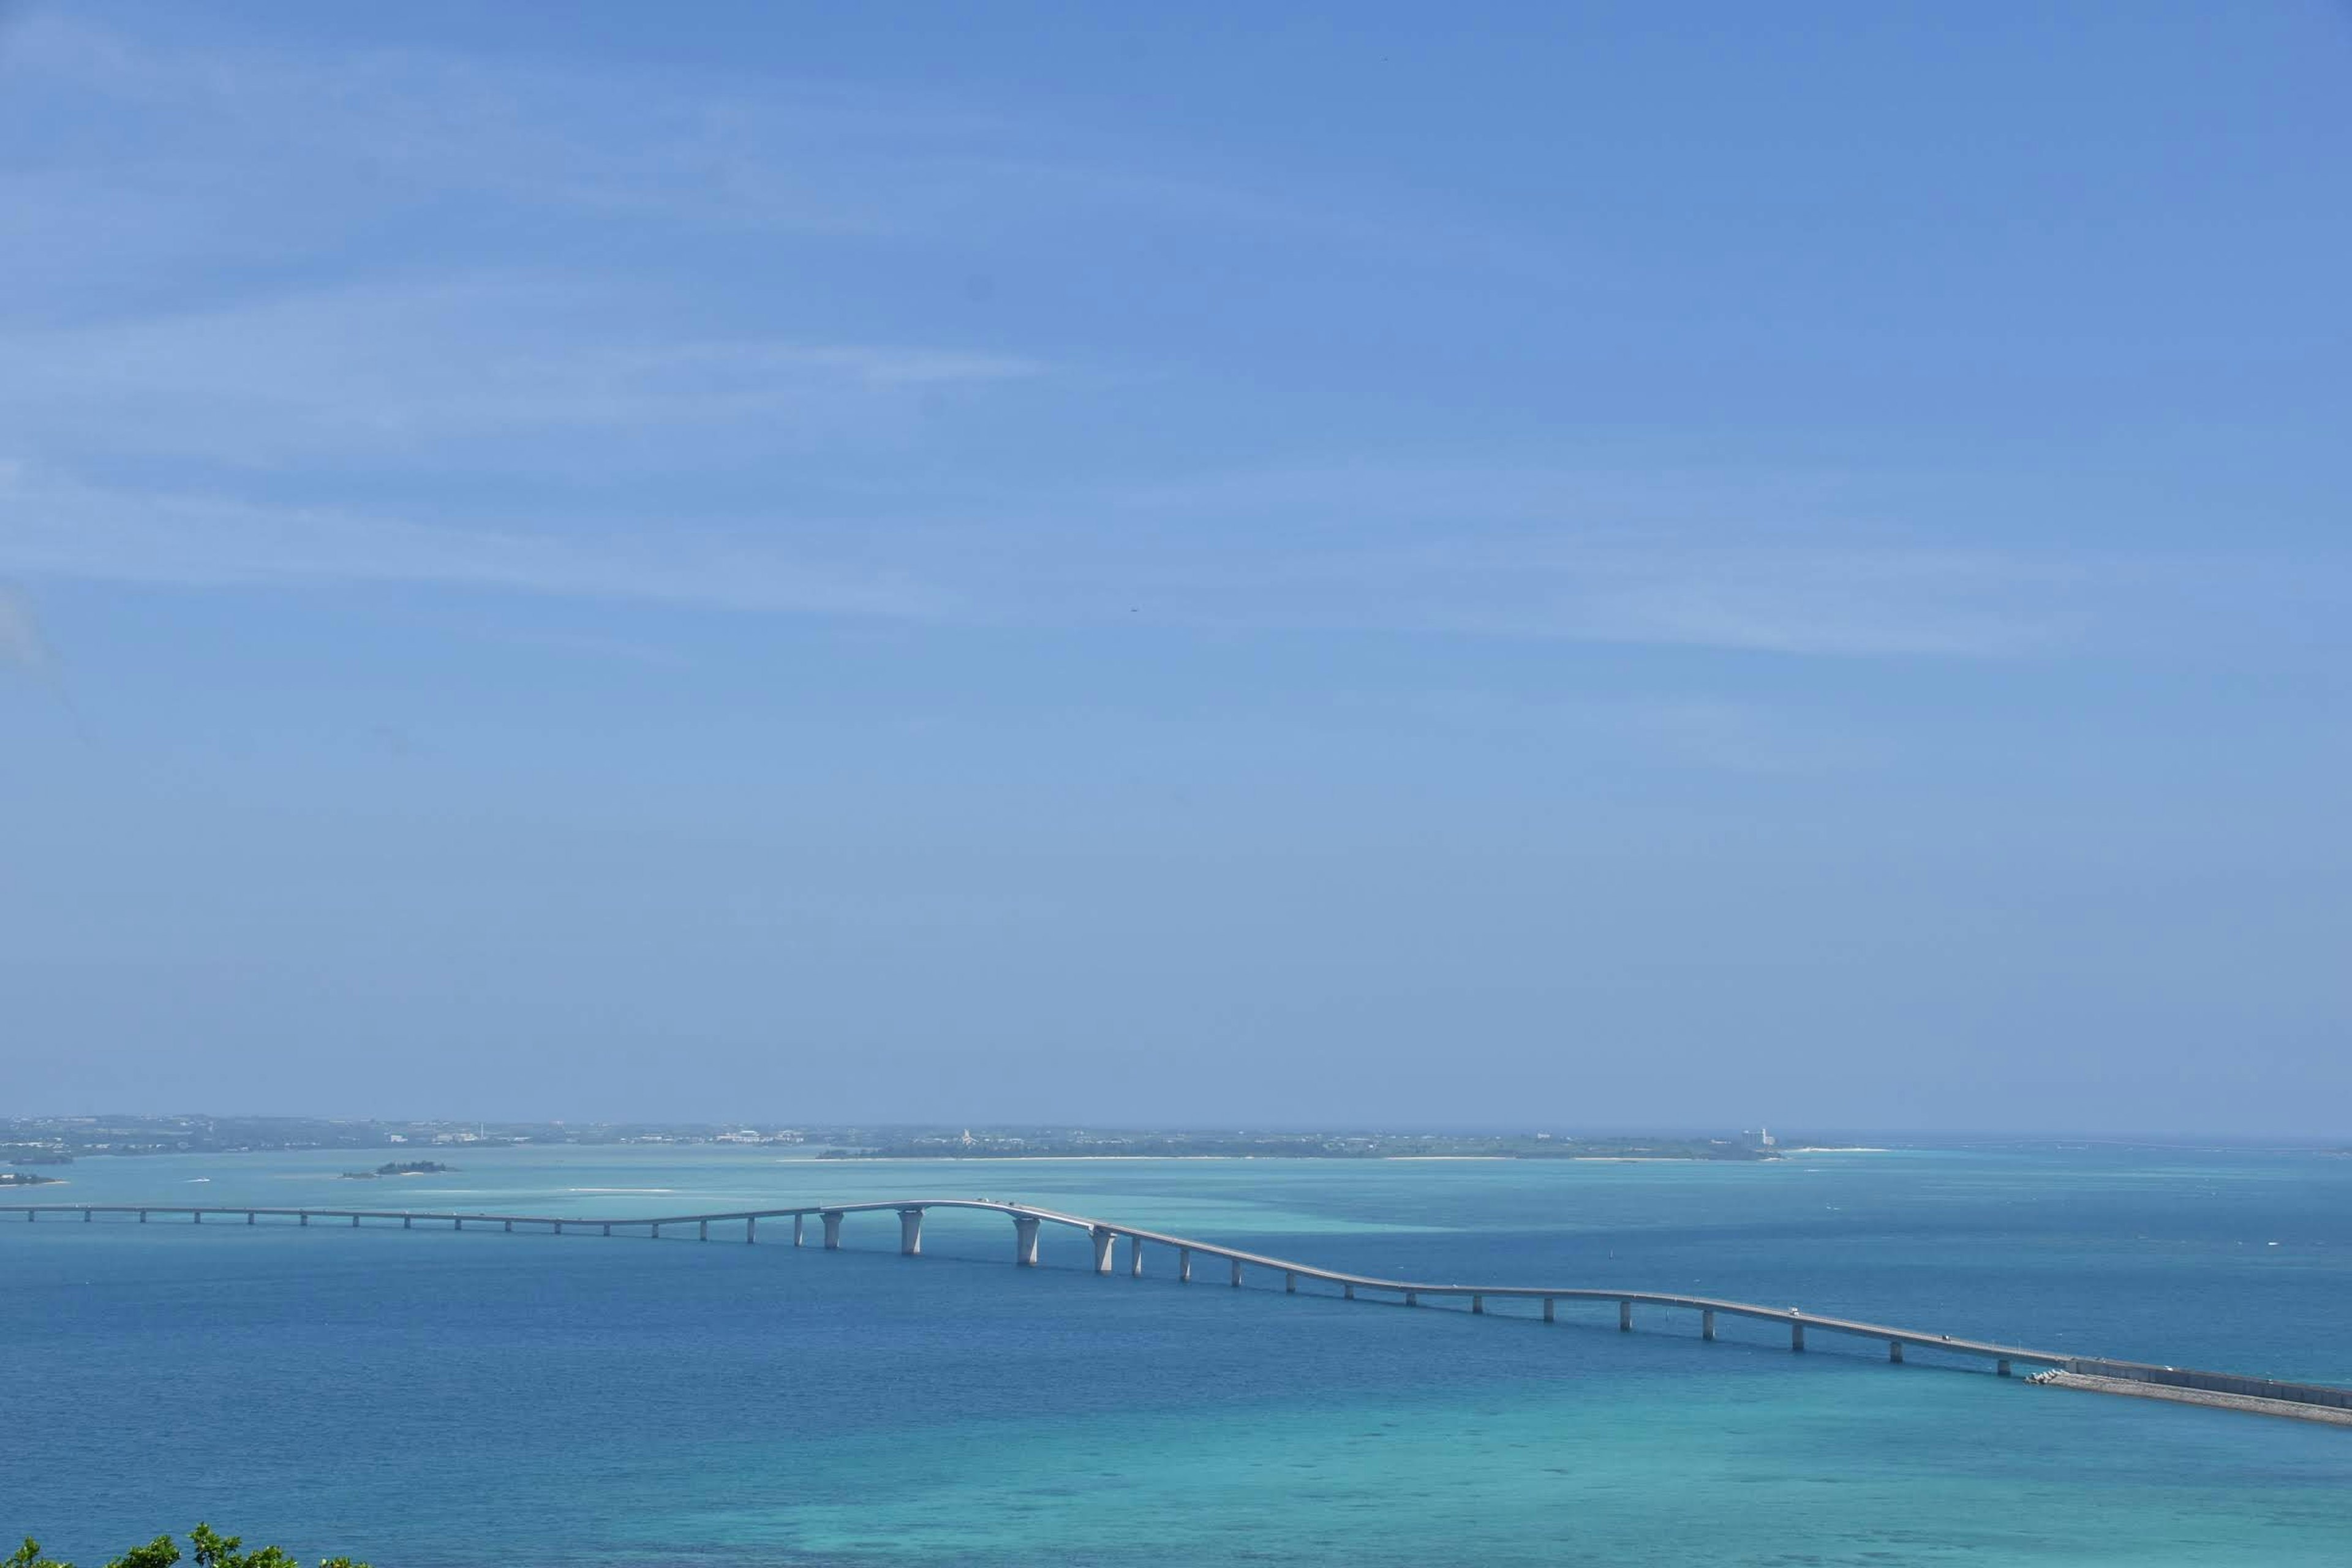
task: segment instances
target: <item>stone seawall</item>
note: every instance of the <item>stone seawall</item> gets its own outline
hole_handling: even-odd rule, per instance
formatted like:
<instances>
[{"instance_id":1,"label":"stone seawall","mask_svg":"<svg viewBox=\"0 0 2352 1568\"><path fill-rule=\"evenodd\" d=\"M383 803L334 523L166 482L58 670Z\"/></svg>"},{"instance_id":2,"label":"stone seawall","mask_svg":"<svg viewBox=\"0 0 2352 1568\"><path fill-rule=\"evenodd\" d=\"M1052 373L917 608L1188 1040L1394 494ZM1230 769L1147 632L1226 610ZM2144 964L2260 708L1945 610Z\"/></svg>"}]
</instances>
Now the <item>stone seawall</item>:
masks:
<instances>
[{"instance_id":1,"label":"stone seawall","mask_svg":"<svg viewBox=\"0 0 2352 1568\"><path fill-rule=\"evenodd\" d=\"M2043 1386L2054 1386L2240 1411L2245 1413L2306 1421L2352 1426L2352 1410L2324 1405L2252 1397L2236 1394L2055 1370L2038 1374L2029 1381Z\"/></svg>"},{"instance_id":2,"label":"stone seawall","mask_svg":"<svg viewBox=\"0 0 2352 1568\"><path fill-rule=\"evenodd\" d=\"M2230 1395L2246 1399L2319 1406L2352 1412L2352 1390L2225 1373L2090 1358L2076 1358L2064 1363L2063 1371L2084 1377Z\"/></svg>"}]
</instances>

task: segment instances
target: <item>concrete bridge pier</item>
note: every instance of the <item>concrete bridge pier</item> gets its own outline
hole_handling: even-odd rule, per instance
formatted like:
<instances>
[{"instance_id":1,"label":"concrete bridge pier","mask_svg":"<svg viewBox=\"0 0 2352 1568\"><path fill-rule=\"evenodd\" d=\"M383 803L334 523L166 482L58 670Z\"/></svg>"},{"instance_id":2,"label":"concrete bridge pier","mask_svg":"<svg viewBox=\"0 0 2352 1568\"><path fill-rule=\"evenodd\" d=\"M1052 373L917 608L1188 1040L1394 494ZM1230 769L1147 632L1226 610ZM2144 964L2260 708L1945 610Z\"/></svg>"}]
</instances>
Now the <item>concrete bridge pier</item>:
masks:
<instances>
[{"instance_id":1,"label":"concrete bridge pier","mask_svg":"<svg viewBox=\"0 0 2352 1568\"><path fill-rule=\"evenodd\" d=\"M453 1229L461 1232L464 1226L464 1220L462 1216L453 1216Z\"/></svg>"},{"instance_id":2,"label":"concrete bridge pier","mask_svg":"<svg viewBox=\"0 0 2352 1568\"><path fill-rule=\"evenodd\" d=\"M1702 1339L1707 1341L1716 1340L1716 1311L1711 1308L1702 1310Z\"/></svg>"},{"instance_id":3,"label":"concrete bridge pier","mask_svg":"<svg viewBox=\"0 0 2352 1568\"><path fill-rule=\"evenodd\" d=\"M1179 1282L1190 1283L1192 1279L1192 1249L1188 1247L1179 1248Z\"/></svg>"},{"instance_id":4,"label":"concrete bridge pier","mask_svg":"<svg viewBox=\"0 0 2352 1568\"><path fill-rule=\"evenodd\" d=\"M1285 1293L1297 1293L1297 1274L1293 1271L1285 1271Z\"/></svg>"},{"instance_id":5,"label":"concrete bridge pier","mask_svg":"<svg viewBox=\"0 0 2352 1568\"><path fill-rule=\"evenodd\" d=\"M147 1210L141 1209L138 1215L139 1223L143 1224L148 1222L149 1215Z\"/></svg>"},{"instance_id":6,"label":"concrete bridge pier","mask_svg":"<svg viewBox=\"0 0 2352 1568\"><path fill-rule=\"evenodd\" d=\"M1471 1310L1473 1314L1483 1315L1485 1310L1483 1303L1483 1295L1473 1293Z\"/></svg>"},{"instance_id":7,"label":"concrete bridge pier","mask_svg":"<svg viewBox=\"0 0 2352 1568\"><path fill-rule=\"evenodd\" d=\"M84 1219L85 1223L89 1223L94 1217L94 1210L85 1209L84 1214ZM307 1215L304 1221L307 1223Z\"/></svg>"},{"instance_id":8,"label":"concrete bridge pier","mask_svg":"<svg viewBox=\"0 0 2352 1568\"><path fill-rule=\"evenodd\" d=\"M744 1240L747 1245L756 1244L756 1236L757 1215L747 1215L745 1222L746 1227Z\"/></svg>"},{"instance_id":9,"label":"concrete bridge pier","mask_svg":"<svg viewBox=\"0 0 2352 1568\"><path fill-rule=\"evenodd\" d=\"M1629 1300L1621 1300L1620 1307L1619 1328L1621 1331L1629 1331L1633 1329L1632 1310L1633 1303Z\"/></svg>"},{"instance_id":10,"label":"concrete bridge pier","mask_svg":"<svg viewBox=\"0 0 2352 1568\"><path fill-rule=\"evenodd\" d=\"M1091 1227L1089 1233L1093 1247L1094 1271L1099 1275L1108 1275L1111 1272L1113 1249L1117 1237L1117 1233L1106 1227Z\"/></svg>"},{"instance_id":11,"label":"concrete bridge pier","mask_svg":"<svg viewBox=\"0 0 2352 1568\"><path fill-rule=\"evenodd\" d=\"M1418 1307L1418 1293L1411 1290L1406 1290L1403 1297L1403 1305L1410 1307Z\"/></svg>"},{"instance_id":12,"label":"concrete bridge pier","mask_svg":"<svg viewBox=\"0 0 2352 1568\"><path fill-rule=\"evenodd\" d=\"M657 1221L652 1223L649 1228L649 1238L659 1239L661 1233L661 1223Z\"/></svg>"},{"instance_id":13,"label":"concrete bridge pier","mask_svg":"<svg viewBox=\"0 0 2352 1568\"><path fill-rule=\"evenodd\" d=\"M1792 1352L1802 1352L1805 1348L1804 1325L1801 1322L1791 1323L1790 1348Z\"/></svg>"},{"instance_id":14,"label":"concrete bridge pier","mask_svg":"<svg viewBox=\"0 0 2352 1568\"><path fill-rule=\"evenodd\" d=\"M28 1208L24 1215L27 1224L33 1223L37 1221L37 1211Z\"/></svg>"},{"instance_id":15,"label":"concrete bridge pier","mask_svg":"<svg viewBox=\"0 0 2352 1568\"><path fill-rule=\"evenodd\" d=\"M1542 1303L1542 1321L1549 1324L1555 1321L1555 1298L1545 1297Z\"/></svg>"},{"instance_id":16,"label":"concrete bridge pier","mask_svg":"<svg viewBox=\"0 0 2352 1568\"><path fill-rule=\"evenodd\" d=\"M1017 1215L1013 1217L1016 1232L1015 1266L1034 1268L1037 1266L1039 1239L1041 1222L1034 1215Z\"/></svg>"},{"instance_id":17,"label":"concrete bridge pier","mask_svg":"<svg viewBox=\"0 0 2352 1568\"><path fill-rule=\"evenodd\" d=\"M1996 1363L1996 1375L2004 1378L2011 1376L2011 1363L2008 1358L1999 1358Z\"/></svg>"},{"instance_id":18,"label":"concrete bridge pier","mask_svg":"<svg viewBox=\"0 0 2352 1568\"><path fill-rule=\"evenodd\" d=\"M504 1232L509 1233L512 1233L513 1222L510 1218L502 1222L502 1227Z\"/></svg>"},{"instance_id":19,"label":"concrete bridge pier","mask_svg":"<svg viewBox=\"0 0 2352 1568\"><path fill-rule=\"evenodd\" d=\"M609 1223L605 1223L601 1226L601 1232L602 1236L609 1237L611 1234L611 1226Z\"/></svg>"},{"instance_id":20,"label":"concrete bridge pier","mask_svg":"<svg viewBox=\"0 0 2352 1568\"><path fill-rule=\"evenodd\" d=\"M299 1215L298 1221L299 1226L302 1227L307 1227L310 1216L307 1212ZM84 1217L88 1218L87 1214Z\"/></svg>"},{"instance_id":21,"label":"concrete bridge pier","mask_svg":"<svg viewBox=\"0 0 2352 1568\"><path fill-rule=\"evenodd\" d=\"M404 1230L413 1228L413 1215L404 1215L403 1226ZM605 1233L609 1236L609 1225L605 1228Z\"/></svg>"},{"instance_id":22,"label":"concrete bridge pier","mask_svg":"<svg viewBox=\"0 0 2352 1568\"><path fill-rule=\"evenodd\" d=\"M200 1209L193 1211L193 1219L194 1224L201 1225L203 1221L203 1211Z\"/></svg>"},{"instance_id":23,"label":"concrete bridge pier","mask_svg":"<svg viewBox=\"0 0 2352 1568\"><path fill-rule=\"evenodd\" d=\"M919 1256L922 1223L924 1211L921 1207L908 1207L898 1210L901 1225L901 1255L910 1257Z\"/></svg>"},{"instance_id":24,"label":"concrete bridge pier","mask_svg":"<svg viewBox=\"0 0 2352 1568\"><path fill-rule=\"evenodd\" d=\"M1903 1342L1898 1340L1889 1340L1888 1344L1888 1359L1891 1363L1899 1364L1903 1363L1905 1358Z\"/></svg>"},{"instance_id":25,"label":"concrete bridge pier","mask_svg":"<svg viewBox=\"0 0 2352 1568\"><path fill-rule=\"evenodd\" d=\"M1141 1278L1144 1271L1144 1244L1140 1237L1130 1237L1129 1272L1131 1278Z\"/></svg>"},{"instance_id":26,"label":"concrete bridge pier","mask_svg":"<svg viewBox=\"0 0 2352 1568\"><path fill-rule=\"evenodd\" d=\"M831 1250L840 1249L840 1233L844 1215L839 1211L824 1211L821 1213L824 1229L824 1248Z\"/></svg>"},{"instance_id":27,"label":"concrete bridge pier","mask_svg":"<svg viewBox=\"0 0 2352 1568\"><path fill-rule=\"evenodd\" d=\"M1343 1284L1343 1300L1352 1300L1356 1298L1354 1292L1355 1289L1352 1283Z\"/></svg>"},{"instance_id":28,"label":"concrete bridge pier","mask_svg":"<svg viewBox=\"0 0 2352 1568\"><path fill-rule=\"evenodd\" d=\"M256 1213L252 1211L248 1211L247 1215L247 1225L251 1226L257 1223L257 1216ZM31 1216L28 1212L28 1220Z\"/></svg>"},{"instance_id":29,"label":"concrete bridge pier","mask_svg":"<svg viewBox=\"0 0 2352 1568\"><path fill-rule=\"evenodd\" d=\"M1239 1288L1243 1285L1244 1266L1238 1258L1231 1259L1230 1283L1233 1288Z\"/></svg>"},{"instance_id":30,"label":"concrete bridge pier","mask_svg":"<svg viewBox=\"0 0 2352 1568\"><path fill-rule=\"evenodd\" d=\"M360 1222L360 1216L354 1213L351 1220L352 1227L358 1228ZM145 1216L142 1212L142 1217L143 1223Z\"/></svg>"}]
</instances>

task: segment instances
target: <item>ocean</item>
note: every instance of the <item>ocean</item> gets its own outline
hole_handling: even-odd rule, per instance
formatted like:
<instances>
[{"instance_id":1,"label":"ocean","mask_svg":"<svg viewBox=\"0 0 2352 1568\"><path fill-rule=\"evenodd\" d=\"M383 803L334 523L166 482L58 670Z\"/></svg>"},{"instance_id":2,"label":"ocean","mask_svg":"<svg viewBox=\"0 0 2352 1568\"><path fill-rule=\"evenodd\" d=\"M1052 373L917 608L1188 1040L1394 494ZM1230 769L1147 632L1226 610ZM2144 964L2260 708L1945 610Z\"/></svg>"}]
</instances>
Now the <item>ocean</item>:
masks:
<instances>
[{"instance_id":1,"label":"ocean","mask_svg":"<svg viewBox=\"0 0 2352 1568\"><path fill-rule=\"evenodd\" d=\"M788 1226L742 1241L173 1222L0 1225L0 1531L93 1568L131 1542L204 1520L312 1559L346 1551L384 1568L925 1563L2332 1564L2352 1563L2352 1429L2063 1391L1817 1332L1801 1356L1769 1326L1727 1321L1710 1345L1691 1314L1647 1310L1623 1335L1612 1304L1568 1305L1546 1326L1528 1302L1405 1309L1258 1278L1236 1292L1214 1267L1179 1285L1172 1255L1148 1253L1145 1279L1089 1273L1083 1237L1047 1228L1040 1269L1015 1269L1004 1219L942 1211L927 1221L922 1258L898 1258L894 1215L851 1216L841 1253L790 1247ZM1217 1161L866 1163L717 1146L436 1150L455 1173L361 1184L336 1179L380 1152L83 1159L62 1185L0 1195L0 1202L163 1202L643 1215L912 1195L1007 1197L1366 1273L1440 1280L1682 1289L2054 1349L2352 1384L2352 1160L2305 1151L2027 1144L1796 1154L1772 1164Z\"/></svg>"}]
</instances>

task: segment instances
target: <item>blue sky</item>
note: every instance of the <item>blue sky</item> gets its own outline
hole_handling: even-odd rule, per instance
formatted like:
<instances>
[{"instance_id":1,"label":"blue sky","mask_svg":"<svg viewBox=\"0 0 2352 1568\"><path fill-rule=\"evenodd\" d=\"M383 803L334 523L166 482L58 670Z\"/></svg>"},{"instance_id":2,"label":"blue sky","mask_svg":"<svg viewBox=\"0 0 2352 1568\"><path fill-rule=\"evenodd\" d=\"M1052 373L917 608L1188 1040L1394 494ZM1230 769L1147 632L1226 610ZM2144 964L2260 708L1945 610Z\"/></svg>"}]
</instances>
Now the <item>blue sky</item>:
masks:
<instances>
[{"instance_id":1,"label":"blue sky","mask_svg":"<svg viewBox=\"0 0 2352 1568\"><path fill-rule=\"evenodd\" d=\"M1133 1122L1878 1126L2335 1133L2352 1131L2352 839L2346 828L2352 586L2352 11L2315 0L2264 5L923 7L170 6L23 5L0 24L0 1108Z\"/></svg>"}]
</instances>

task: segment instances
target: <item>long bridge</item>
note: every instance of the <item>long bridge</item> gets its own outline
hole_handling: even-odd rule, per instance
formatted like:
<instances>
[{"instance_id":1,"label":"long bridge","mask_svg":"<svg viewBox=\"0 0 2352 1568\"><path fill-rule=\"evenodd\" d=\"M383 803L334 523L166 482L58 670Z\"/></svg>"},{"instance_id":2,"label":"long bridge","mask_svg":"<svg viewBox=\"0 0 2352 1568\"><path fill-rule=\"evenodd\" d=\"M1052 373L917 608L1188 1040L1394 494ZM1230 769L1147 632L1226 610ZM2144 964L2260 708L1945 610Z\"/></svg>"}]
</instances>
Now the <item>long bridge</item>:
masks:
<instances>
[{"instance_id":1,"label":"long bridge","mask_svg":"<svg viewBox=\"0 0 2352 1568\"><path fill-rule=\"evenodd\" d=\"M695 1240L710 1241L714 1225L753 1244L762 1225L790 1221L792 1246L804 1246L814 1218L826 1249L840 1249L844 1223L853 1214L896 1213L902 1256L920 1256L924 1216L931 1209L972 1210L1005 1215L1013 1226L1013 1263L1036 1267L1042 1228L1050 1225L1084 1232L1090 1241L1093 1272L1111 1275L1123 1240L1129 1275L1143 1277L1147 1246L1174 1254L1176 1279L1192 1283L1197 1259L1223 1262L1229 1286L1240 1288L1249 1268L1281 1277L1286 1292L1297 1293L1301 1280L1338 1287L1345 1300L1396 1300L1413 1308L1429 1300L1467 1300L1469 1312L1484 1314L1490 1300L1538 1301L1545 1322L1555 1321L1558 1302L1615 1302L1619 1330L1632 1331L1636 1306L1696 1312L1701 1339L1712 1341L1723 1317L1776 1324L1787 1331L1790 1351L1804 1351L1808 1331L1884 1343L1889 1362L1902 1363L1907 1346L1988 1363L2004 1378L2021 1364L2104 1381L2223 1394L2236 1399L2352 1410L2352 1390L2044 1351L1786 1308L1674 1292L1587 1287L1469 1284L1402 1280L1355 1274L1087 1216L1000 1199L924 1197L666 1215L586 1216L236 1205L56 1204L0 1205L0 1215L21 1214L27 1224L47 1215L94 1223L102 1215L143 1224L155 1217L238 1222L333 1222L468 1229L662 1236L692 1227Z\"/></svg>"}]
</instances>

